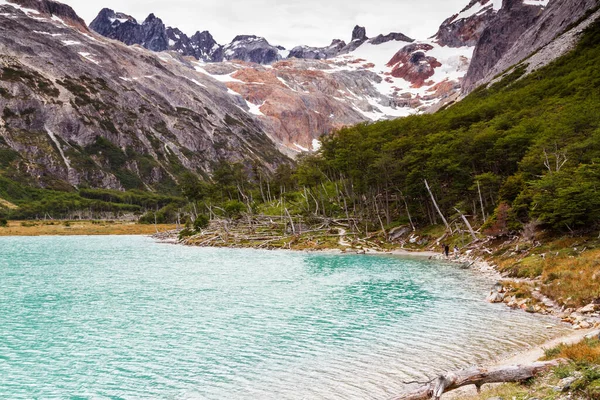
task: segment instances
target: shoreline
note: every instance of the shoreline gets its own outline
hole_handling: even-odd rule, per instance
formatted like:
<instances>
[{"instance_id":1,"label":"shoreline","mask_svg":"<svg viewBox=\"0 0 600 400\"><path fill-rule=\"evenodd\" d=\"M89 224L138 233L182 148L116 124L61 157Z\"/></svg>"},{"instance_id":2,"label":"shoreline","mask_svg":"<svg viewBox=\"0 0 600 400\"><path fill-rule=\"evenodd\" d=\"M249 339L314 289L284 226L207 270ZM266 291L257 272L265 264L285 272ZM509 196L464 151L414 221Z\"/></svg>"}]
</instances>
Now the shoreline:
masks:
<instances>
[{"instance_id":1,"label":"shoreline","mask_svg":"<svg viewBox=\"0 0 600 400\"><path fill-rule=\"evenodd\" d=\"M573 330L564 334L560 334L556 337L548 340L543 343L533 346L528 349L513 352L500 356L494 361L478 366L488 368L506 366L531 364L537 361L544 356L544 350L556 347L561 344L569 345L580 342L586 338L591 336L598 337L600 334L600 329L595 328L584 330ZM472 385L458 388L444 394L444 399L458 400L466 396L477 396L477 389ZM492 384L486 384L486 388L502 385L502 383L494 383Z\"/></svg>"}]
</instances>

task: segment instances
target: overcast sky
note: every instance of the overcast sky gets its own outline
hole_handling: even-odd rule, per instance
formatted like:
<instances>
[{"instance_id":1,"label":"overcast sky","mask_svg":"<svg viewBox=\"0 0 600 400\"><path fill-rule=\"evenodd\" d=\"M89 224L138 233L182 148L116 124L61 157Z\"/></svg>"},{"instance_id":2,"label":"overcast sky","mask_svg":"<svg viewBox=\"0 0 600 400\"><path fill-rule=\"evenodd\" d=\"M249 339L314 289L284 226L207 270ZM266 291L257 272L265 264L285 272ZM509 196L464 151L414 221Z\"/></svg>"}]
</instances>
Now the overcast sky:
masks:
<instances>
[{"instance_id":1,"label":"overcast sky","mask_svg":"<svg viewBox=\"0 0 600 400\"><path fill-rule=\"evenodd\" d=\"M178 27L187 34L192 34L197 31L209 30L219 44L226 44L239 34L255 34L267 38L271 44L284 46L288 49L296 45L324 46L329 44L334 38L350 41L352 28L356 25L366 26L368 37L375 36L380 33L401 32L413 38L422 39L433 35L443 20L465 7L469 0L375 0L369 1L343 0L130 0L61 0L73 7L78 14L90 24L103 6L132 15L141 22L149 13L153 13L168 26Z\"/></svg>"}]
</instances>

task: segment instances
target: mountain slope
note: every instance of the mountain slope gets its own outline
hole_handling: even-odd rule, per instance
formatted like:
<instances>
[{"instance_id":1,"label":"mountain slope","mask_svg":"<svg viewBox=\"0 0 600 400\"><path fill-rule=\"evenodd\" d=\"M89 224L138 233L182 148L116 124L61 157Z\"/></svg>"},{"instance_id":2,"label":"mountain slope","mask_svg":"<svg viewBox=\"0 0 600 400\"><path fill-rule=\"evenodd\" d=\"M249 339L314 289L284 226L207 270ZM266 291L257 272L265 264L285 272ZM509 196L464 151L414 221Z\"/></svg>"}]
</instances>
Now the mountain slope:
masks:
<instances>
[{"instance_id":1,"label":"mountain slope","mask_svg":"<svg viewBox=\"0 0 600 400\"><path fill-rule=\"evenodd\" d=\"M467 74L464 81L463 87L465 94L485 83L489 82L495 77L526 58L548 44L552 43L590 10L599 4L597 0L504 0L502 8L485 29L477 45ZM545 64L564 54L573 47L573 42L571 46L564 46L560 49L556 48L551 52L547 53Z\"/></svg>"},{"instance_id":2,"label":"mountain slope","mask_svg":"<svg viewBox=\"0 0 600 400\"><path fill-rule=\"evenodd\" d=\"M193 70L165 54L156 55L145 50L97 38L77 25L73 26L63 13L50 14L9 4L0 5L0 101L0 148L10 156L6 168L14 175L31 178L34 184L44 187L63 187L67 184L109 188L134 188L153 189L172 186L182 172L189 169L207 175L220 160L256 162L269 169L286 160L265 133L259 122L252 118L230 94L223 84Z\"/></svg>"}]
</instances>

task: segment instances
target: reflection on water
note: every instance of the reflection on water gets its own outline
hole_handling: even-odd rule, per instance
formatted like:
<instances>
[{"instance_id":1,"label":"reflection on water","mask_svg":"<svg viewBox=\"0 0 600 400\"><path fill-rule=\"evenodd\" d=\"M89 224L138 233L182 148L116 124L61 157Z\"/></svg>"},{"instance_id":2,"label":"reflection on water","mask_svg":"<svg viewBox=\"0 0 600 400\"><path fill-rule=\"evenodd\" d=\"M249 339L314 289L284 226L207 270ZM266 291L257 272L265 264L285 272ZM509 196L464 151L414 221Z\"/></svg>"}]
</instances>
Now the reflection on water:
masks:
<instances>
[{"instance_id":1,"label":"reflection on water","mask_svg":"<svg viewBox=\"0 0 600 400\"><path fill-rule=\"evenodd\" d=\"M399 391L403 381L423 378L442 371L486 361L508 350L518 349L529 342L538 343L564 328L545 329L552 321L483 302L491 282L471 271L460 270L453 265L418 259L383 256L347 256L247 250L207 249L158 244L144 237L49 237L41 238L0 238L0 392L8 398L56 397L189 398L212 399L252 397L263 399L383 399Z\"/></svg>"}]
</instances>

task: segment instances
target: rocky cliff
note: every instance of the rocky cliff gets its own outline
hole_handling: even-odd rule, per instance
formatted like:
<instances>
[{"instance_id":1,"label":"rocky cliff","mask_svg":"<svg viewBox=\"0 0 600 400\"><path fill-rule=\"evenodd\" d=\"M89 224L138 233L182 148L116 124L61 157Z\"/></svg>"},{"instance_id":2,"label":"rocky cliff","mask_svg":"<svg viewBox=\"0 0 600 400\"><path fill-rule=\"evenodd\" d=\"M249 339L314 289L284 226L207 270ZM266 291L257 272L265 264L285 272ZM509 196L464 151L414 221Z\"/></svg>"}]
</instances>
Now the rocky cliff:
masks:
<instances>
[{"instance_id":1,"label":"rocky cliff","mask_svg":"<svg viewBox=\"0 0 600 400\"><path fill-rule=\"evenodd\" d=\"M471 2L459 13L453 15L443 22L435 36L436 41L442 46L457 47L469 46L470 47L475 46L479 40L484 30L495 17L497 12L495 8L493 0L471 0Z\"/></svg>"},{"instance_id":2,"label":"rocky cliff","mask_svg":"<svg viewBox=\"0 0 600 400\"><path fill-rule=\"evenodd\" d=\"M598 0L552 0L548 1L534 0L504 0L502 8L494 19L486 28L477 44L470 67L463 85L464 93L468 93L478 86L490 81L495 77L554 41L572 27L592 10L598 7ZM548 53L546 63L562 55L568 50L568 46Z\"/></svg>"}]
</instances>

